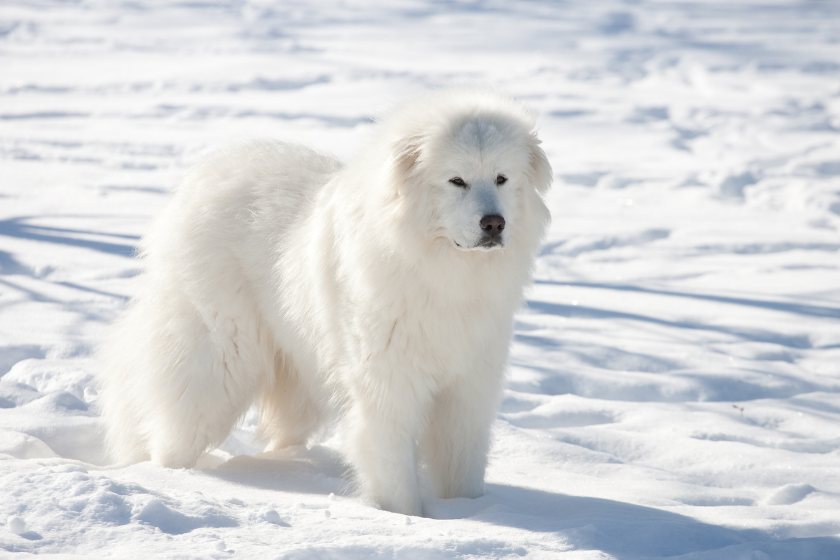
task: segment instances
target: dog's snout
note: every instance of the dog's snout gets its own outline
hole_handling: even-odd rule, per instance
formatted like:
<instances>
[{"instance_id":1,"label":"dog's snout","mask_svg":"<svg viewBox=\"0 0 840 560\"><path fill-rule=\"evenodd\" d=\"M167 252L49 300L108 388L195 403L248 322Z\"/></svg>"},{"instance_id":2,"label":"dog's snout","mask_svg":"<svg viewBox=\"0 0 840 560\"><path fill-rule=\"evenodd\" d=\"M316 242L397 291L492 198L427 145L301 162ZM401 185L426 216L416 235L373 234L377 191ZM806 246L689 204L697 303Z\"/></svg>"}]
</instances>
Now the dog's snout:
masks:
<instances>
[{"instance_id":1,"label":"dog's snout","mask_svg":"<svg viewBox=\"0 0 840 560\"><path fill-rule=\"evenodd\" d=\"M480 226L485 233L493 236L500 235L505 226L505 220L501 215L495 214L488 215L485 215L480 221Z\"/></svg>"}]
</instances>

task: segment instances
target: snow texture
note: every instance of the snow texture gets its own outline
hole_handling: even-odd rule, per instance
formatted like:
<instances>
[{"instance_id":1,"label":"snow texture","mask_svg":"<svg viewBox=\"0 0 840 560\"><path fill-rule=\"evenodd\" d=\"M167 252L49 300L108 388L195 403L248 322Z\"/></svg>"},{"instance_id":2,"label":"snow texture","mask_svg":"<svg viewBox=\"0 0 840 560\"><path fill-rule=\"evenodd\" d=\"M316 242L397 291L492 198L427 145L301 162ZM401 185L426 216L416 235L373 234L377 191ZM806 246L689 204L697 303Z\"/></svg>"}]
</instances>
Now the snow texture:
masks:
<instances>
[{"instance_id":1,"label":"snow texture","mask_svg":"<svg viewBox=\"0 0 840 560\"><path fill-rule=\"evenodd\" d=\"M824 1L424 1L98 1L6 0L0 7L0 557L123 558L504 558L762 560L840 559L840 3ZM484 498L424 501L429 518L409 518L377 510L355 498L334 437L312 447L260 454L253 410L225 444L192 470L106 464L92 383L94 347L133 291L134 246L188 165L213 149L241 139L264 136L300 141L347 158L363 143L378 108L429 87L470 82L489 83L522 99L540 113L540 133L557 177L547 200L554 222L537 263L536 283L517 319L505 396L497 421Z\"/></svg>"}]
</instances>

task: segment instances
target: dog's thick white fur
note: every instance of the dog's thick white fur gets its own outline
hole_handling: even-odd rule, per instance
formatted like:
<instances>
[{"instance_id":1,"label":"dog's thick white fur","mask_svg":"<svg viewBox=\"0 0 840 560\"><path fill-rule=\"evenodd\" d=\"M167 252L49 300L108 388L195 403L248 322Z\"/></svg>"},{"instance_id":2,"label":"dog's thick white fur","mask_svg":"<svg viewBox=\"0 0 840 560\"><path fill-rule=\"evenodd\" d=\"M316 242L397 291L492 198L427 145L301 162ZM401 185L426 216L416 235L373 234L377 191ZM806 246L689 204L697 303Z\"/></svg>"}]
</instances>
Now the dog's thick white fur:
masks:
<instances>
[{"instance_id":1,"label":"dog's thick white fur","mask_svg":"<svg viewBox=\"0 0 840 560\"><path fill-rule=\"evenodd\" d=\"M534 131L534 116L517 102L488 90L431 91L397 108L376 125L372 143L347 165L301 146L274 141L251 142L214 156L191 170L139 246L145 266L129 309L115 325L102 355L99 400L114 458L123 461L149 460L168 467L192 467L203 453L222 443L253 402L260 406L260 430L272 449L305 443L335 417L342 424L347 457L366 496L384 509L414 515L422 514L418 478L422 470L439 498L481 496L492 424L501 389L513 320L550 215L540 197L551 184L552 172Z\"/></svg>"}]
</instances>

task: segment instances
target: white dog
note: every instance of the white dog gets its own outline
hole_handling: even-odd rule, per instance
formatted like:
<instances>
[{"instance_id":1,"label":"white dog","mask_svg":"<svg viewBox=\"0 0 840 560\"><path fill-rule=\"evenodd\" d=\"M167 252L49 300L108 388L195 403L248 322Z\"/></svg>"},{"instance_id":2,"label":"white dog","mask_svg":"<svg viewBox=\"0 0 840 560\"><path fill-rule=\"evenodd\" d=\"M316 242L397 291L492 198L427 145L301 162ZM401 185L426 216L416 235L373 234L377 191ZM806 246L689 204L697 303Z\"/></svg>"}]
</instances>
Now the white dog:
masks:
<instances>
[{"instance_id":1,"label":"white dog","mask_svg":"<svg viewBox=\"0 0 840 560\"><path fill-rule=\"evenodd\" d=\"M116 460L147 461L170 467L191 467L202 454L222 443L253 402L260 406L260 430L271 450L305 443L337 415L346 433L346 454L367 497L384 509L411 515L422 514L418 478L422 467L438 498L481 496L492 424L503 381L514 312L520 304L549 216L541 197L552 183L551 169L535 135L533 116L515 100L483 90L446 90L425 94L396 109L378 124L372 143L347 165L303 147L274 141L253 142L217 155L192 169L140 245L145 266L134 301L116 325L103 354L100 406L108 427L108 442Z\"/></svg>"}]
</instances>

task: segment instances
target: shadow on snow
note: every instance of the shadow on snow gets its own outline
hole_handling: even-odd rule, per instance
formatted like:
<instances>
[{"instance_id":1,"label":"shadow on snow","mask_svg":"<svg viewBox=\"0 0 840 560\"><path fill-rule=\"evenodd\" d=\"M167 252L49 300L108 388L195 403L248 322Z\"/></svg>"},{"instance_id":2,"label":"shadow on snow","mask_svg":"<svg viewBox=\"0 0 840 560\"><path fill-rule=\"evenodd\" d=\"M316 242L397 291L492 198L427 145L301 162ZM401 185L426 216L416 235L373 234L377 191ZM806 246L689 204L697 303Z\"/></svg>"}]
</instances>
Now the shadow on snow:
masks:
<instances>
[{"instance_id":1,"label":"shadow on snow","mask_svg":"<svg viewBox=\"0 0 840 560\"><path fill-rule=\"evenodd\" d=\"M608 310L578 305L568 305L535 300L527 300L527 307L536 311L552 315L571 318L596 319L608 319L629 320L650 323L670 328L712 331L744 340L771 343L791 348L802 349L813 348L809 336L801 335L786 335L758 329L738 328L690 322L671 321L654 317L639 314Z\"/></svg>"},{"instance_id":2,"label":"shadow on snow","mask_svg":"<svg viewBox=\"0 0 840 560\"><path fill-rule=\"evenodd\" d=\"M686 516L654 508L599 498L574 496L503 484L487 484L485 496L477 499L431 500L427 508L432 517L440 519L467 518L479 522L540 532L558 532L574 549L599 550L620 558L655 558L716 550L747 544L747 550L762 550L774 556L783 550L797 551L792 557L834 557L840 553L840 540L833 538L794 539L778 540L761 531L753 529L733 529L701 522Z\"/></svg>"},{"instance_id":3,"label":"shadow on snow","mask_svg":"<svg viewBox=\"0 0 840 560\"><path fill-rule=\"evenodd\" d=\"M834 307L761 300L702 294L697 294L645 288L631 285L621 285L601 283L569 282L556 282L545 280L535 280L535 284L540 284L570 286L586 288L603 289L652 294L695 299L735 305L754 307L770 310L809 316L836 318L840 318L840 308Z\"/></svg>"},{"instance_id":4,"label":"shadow on snow","mask_svg":"<svg viewBox=\"0 0 840 560\"><path fill-rule=\"evenodd\" d=\"M828 537L780 540L765 532L753 529L734 529L698 521L689 517L660 509L600 498L575 496L504 484L486 484L486 495L476 499L424 499L424 516L439 520L468 519L475 522L520 529L536 533L557 533L574 550L601 550L618 558L649 558L715 551L729 547L745 547L746 551L762 550L774 557L786 551L796 557L833 557L840 554L840 540ZM348 495L350 486L346 469L336 451L318 445L311 449L295 447L251 457L236 457L214 469L201 469L202 474L243 485L278 491L291 491L325 496L306 508L328 508L326 497L331 492Z\"/></svg>"},{"instance_id":5,"label":"shadow on snow","mask_svg":"<svg viewBox=\"0 0 840 560\"><path fill-rule=\"evenodd\" d=\"M82 239L74 235L93 235L128 240L135 242L140 238L136 236L83 230L60 228L29 224L25 221L34 217L28 216L24 216L0 221L0 235L17 238L85 248L126 257L133 257L135 253L135 245L131 244Z\"/></svg>"}]
</instances>

